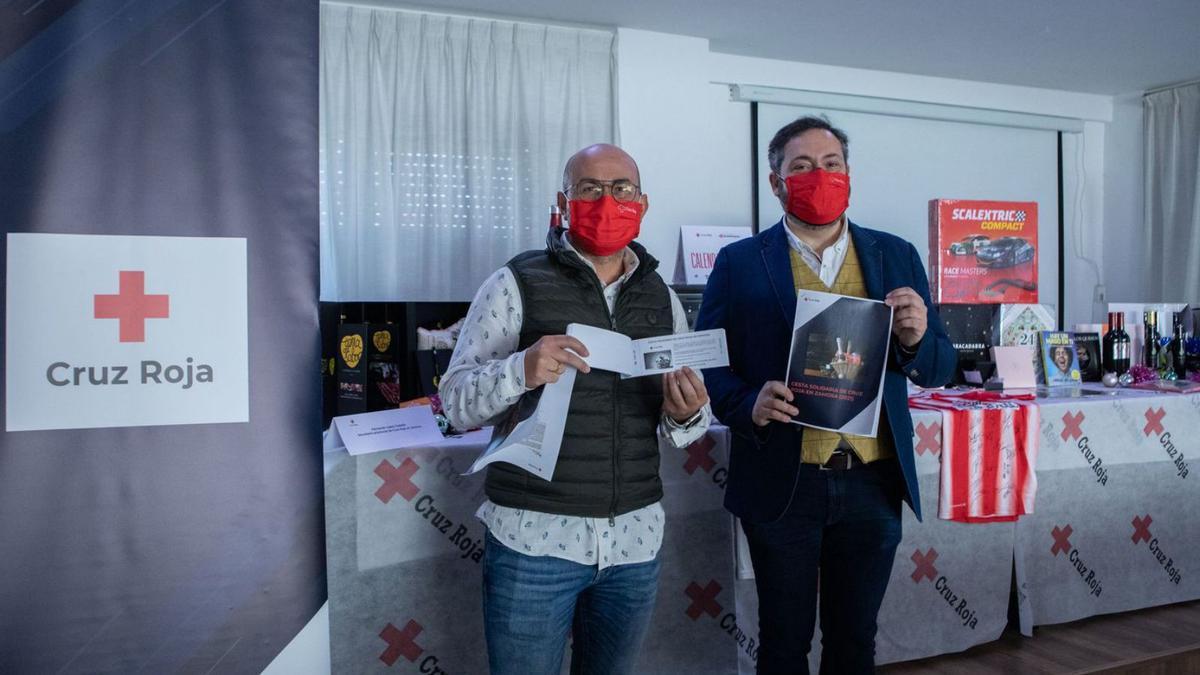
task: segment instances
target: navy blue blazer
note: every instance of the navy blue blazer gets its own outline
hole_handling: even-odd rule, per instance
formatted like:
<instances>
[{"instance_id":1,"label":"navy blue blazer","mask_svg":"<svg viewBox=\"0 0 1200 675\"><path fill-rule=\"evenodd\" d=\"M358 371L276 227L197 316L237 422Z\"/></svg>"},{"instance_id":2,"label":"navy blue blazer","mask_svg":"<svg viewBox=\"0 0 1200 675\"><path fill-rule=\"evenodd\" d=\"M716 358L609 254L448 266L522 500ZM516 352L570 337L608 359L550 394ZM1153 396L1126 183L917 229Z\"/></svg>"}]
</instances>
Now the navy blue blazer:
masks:
<instances>
[{"instance_id":1,"label":"navy blue blazer","mask_svg":"<svg viewBox=\"0 0 1200 675\"><path fill-rule=\"evenodd\" d=\"M754 524L780 519L790 504L800 468L802 426L770 421L765 428L755 427L750 417L757 396L766 380L785 380L796 302L787 236L782 221L762 233L720 249L707 284L694 329L725 328L731 366L704 370L705 382L716 417L732 430L731 458L725 496L726 509ZM907 286L919 292L929 310L927 330L912 359L903 359L893 343L884 380L883 403L906 488L905 499L920 520L921 512L912 441L913 427L907 404L906 378L923 387L942 386L952 380L957 356L931 301L926 273L914 246L897 236L849 224L869 298L882 300L890 290Z\"/></svg>"}]
</instances>

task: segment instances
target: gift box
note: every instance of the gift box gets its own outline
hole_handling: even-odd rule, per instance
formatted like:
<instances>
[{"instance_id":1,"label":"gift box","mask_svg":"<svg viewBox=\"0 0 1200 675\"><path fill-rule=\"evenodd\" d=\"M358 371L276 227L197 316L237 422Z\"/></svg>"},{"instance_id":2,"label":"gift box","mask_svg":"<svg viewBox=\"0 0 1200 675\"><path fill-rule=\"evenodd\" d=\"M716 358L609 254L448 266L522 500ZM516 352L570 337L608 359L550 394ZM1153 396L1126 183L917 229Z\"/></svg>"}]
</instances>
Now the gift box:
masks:
<instances>
[{"instance_id":1,"label":"gift box","mask_svg":"<svg viewBox=\"0 0 1200 675\"><path fill-rule=\"evenodd\" d=\"M929 201L929 256L931 292L936 303L943 304L1036 303L1038 299L1037 202L946 199L935 199Z\"/></svg>"},{"instance_id":2,"label":"gift box","mask_svg":"<svg viewBox=\"0 0 1200 675\"><path fill-rule=\"evenodd\" d=\"M990 355L990 347L995 344L994 338L996 305L983 304L950 304L938 306L938 314L958 355L958 364L954 384L982 384L991 374L994 368ZM978 373L978 377L967 375L972 372Z\"/></svg>"}]
</instances>

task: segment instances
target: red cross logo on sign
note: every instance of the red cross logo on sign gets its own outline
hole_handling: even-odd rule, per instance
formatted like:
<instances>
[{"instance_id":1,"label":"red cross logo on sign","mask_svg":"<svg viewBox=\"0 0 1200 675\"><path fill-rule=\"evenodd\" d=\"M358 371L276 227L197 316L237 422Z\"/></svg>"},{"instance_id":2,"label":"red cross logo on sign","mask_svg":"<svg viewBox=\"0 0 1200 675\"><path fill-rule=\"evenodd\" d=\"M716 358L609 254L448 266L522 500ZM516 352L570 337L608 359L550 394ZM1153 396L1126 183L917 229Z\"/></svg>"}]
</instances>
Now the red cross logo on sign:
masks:
<instances>
[{"instance_id":1,"label":"red cross logo on sign","mask_svg":"<svg viewBox=\"0 0 1200 675\"><path fill-rule=\"evenodd\" d=\"M1072 547L1069 541L1069 537L1073 531L1072 527L1069 524L1060 529L1058 526L1054 526L1051 533L1055 543L1052 545L1051 552L1056 556L1060 553L1069 553Z\"/></svg>"},{"instance_id":2,"label":"red cross logo on sign","mask_svg":"<svg viewBox=\"0 0 1200 675\"><path fill-rule=\"evenodd\" d=\"M922 553L919 549L915 550L911 557L916 567L911 576L914 583L919 583L924 577L933 582L937 575L937 570L934 563L938 557L937 551L931 547L926 553Z\"/></svg>"},{"instance_id":3,"label":"red cross logo on sign","mask_svg":"<svg viewBox=\"0 0 1200 675\"><path fill-rule=\"evenodd\" d=\"M386 505L394 495L400 494L406 501L410 501L419 494L419 488L411 480L419 468L418 464L410 458L405 458L399 467L395 467L387 459L381 461L374 471L377 476L383 480L383 484L375 491L375 496Z\"/></svg>"},{"instance_id":4,"label":"red cross logo on sign","mask_svg":"<svg viewBox=\"0 0 1200 675\"><path fill-rule=\"evenodd\" d=\"M1147 514L1142 517L1134 517L1131 524L1134 528L1134 532L1131 538L1132 542L1136 545L1141 541L1145 541L1149 542L1151 538L1151 534L1149 530L1149 526L1152 522L1152 518Z\"/></svg>"},{"instance_id":5,"label":"red cross logo on sign","mask_svg":"<svg viewBox=\"0 0 1200 675\"><path fill-rule=\"evenodd\" d=\"M169 318L169 296L165 294L145 295L145 271L119 271L119 292L115 295L94 294L94 319L119 319L119 342L145 342L145 319L162 318Z\"/></svg>"},{"instance_id":6,"label":"red cross logo on sign","mask_svg":"<svg viewBox=\"0 0 1200 675\"><path fill-rule=\"evenodd\" d=\"M1164 428L1161 422L1166 413L1164 409L1160 407L1156 412L1152 407L1145 412L1145 417L1147 422L1143 430L1145 435L1160 434L1164 433Z\"/></svg>"},{"instance_id":7,"label":"red cross logo on sign","mask_svg":"<svg viewBox=\"0 0 1200 675\"><path fill-rule=\"evenodd\" d=\"M1069 411L1063 415L1062 419L1064 426L1061 437L1064 442L1069 438L1077 440L1082 436L1081 424L1084 419L1084 415L1082 411L1077 412L1073 415Z\"/></svg>"},{"instance_id":8,"label":"red cross logo on sign","mask_svg":"<svg viewBox=\"0 0 1200 675\"><path fill-rule=\"evenodd\" d=\"M724 608L714 599L722 589L721 585L715 580L710 580L707 585L703 588L694 582L690 582L684 593L693 601L685 612L693 621L698 619L703 614L707 614L711 617L716 617Z\"/></svg>"},{"instance_id":9,"label":"red cross logo on sign","mask_svg":"<svg viewBox=\"0 0 1200 675\"><path fill-rule=\"evenodd\" d=\"M940 453L941 441L941 424L935 422L930 424L920 423L916 426L915 431L918 438L918 442L915 449L917 454L920 455L927 451L935 455Z\"/></svg>"},{"instance_id":10,"label":"red cross logo on sign","mask_svg":"<svg viewBox=\"0 0 1200 675\"><path fill-rule=\"evenodd\" d=\"M712 437L706 434L705 435L687 447L688 458L683 468L691 476L698 467L702 469L708 474L716 465L715 460L711 457L710 453L716 444Z\"/></svg>"},{"instance_id":11,"label":"red cross logo on sign","mask_svg":"<svg viewBox=\"0 0 1200 675\"><path fill-rule=\"evenodd\" d=\"M388 643L387 648L378 658L387 665L392 666L401 655L410 662L415 662L425 650L415 643L415 638L422 632L423 627L414 620L410 620L403 630L398 630L393 624L388 623L378 636Z\"/></svg>"}]
</instances>

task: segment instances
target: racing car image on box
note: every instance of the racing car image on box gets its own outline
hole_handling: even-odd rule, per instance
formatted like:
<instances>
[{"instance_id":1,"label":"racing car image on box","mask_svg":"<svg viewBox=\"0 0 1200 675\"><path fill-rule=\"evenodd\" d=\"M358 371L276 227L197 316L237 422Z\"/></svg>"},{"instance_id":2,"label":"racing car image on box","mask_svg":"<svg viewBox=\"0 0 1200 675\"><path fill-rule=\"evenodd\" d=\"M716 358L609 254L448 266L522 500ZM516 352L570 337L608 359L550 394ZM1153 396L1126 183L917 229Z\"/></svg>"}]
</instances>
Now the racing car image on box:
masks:
<instances>
[{"instance_id":1,"label":"racing car image on box","mask_svg":"<svg viewBox=\"0 0 1200 675\"><path fill-rule=\"evenodd\" d=\"M987 244L978 249L975 253L978 264L985 267L1012 267L1030 261L1034 258L1035 249L1028 241L1020 237L1003 237Z\"/></svg>"},{"instance_id":2,"label":"racing car image on box","mask_svg":"<svg viewBox=\"0 0 1200 675\"><path fill-rule=\"evenodd\" d=\"M990 242L990 238L985 235L976 234L964 237L962 240L952 243L948 248L948 253L952 255L971 255Z\"/></svg>"}]
</instances>

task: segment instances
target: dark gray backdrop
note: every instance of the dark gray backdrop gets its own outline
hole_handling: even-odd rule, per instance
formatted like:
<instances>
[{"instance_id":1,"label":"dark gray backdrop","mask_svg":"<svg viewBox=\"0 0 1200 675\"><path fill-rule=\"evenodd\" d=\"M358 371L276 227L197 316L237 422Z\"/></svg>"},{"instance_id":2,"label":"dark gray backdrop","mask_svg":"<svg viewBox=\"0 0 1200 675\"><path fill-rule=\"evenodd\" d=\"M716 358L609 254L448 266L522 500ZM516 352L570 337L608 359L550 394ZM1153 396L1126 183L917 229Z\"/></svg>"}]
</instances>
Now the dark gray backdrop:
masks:
<instances>
[{"instance_id":1,"label":"dark gray backdrop","mask_svg":"<svg viewBox=\"0 0 1200 675\"><path fill-rule=\"evenodd\" d=\"M0 223L10 232L244 237L248 242L250 423L5 433L0 446L0 672L259 672L313 616L325 598L319 398L317 159L317 2L298 0L0 0Z\"/></svg>"}]
</instances>

